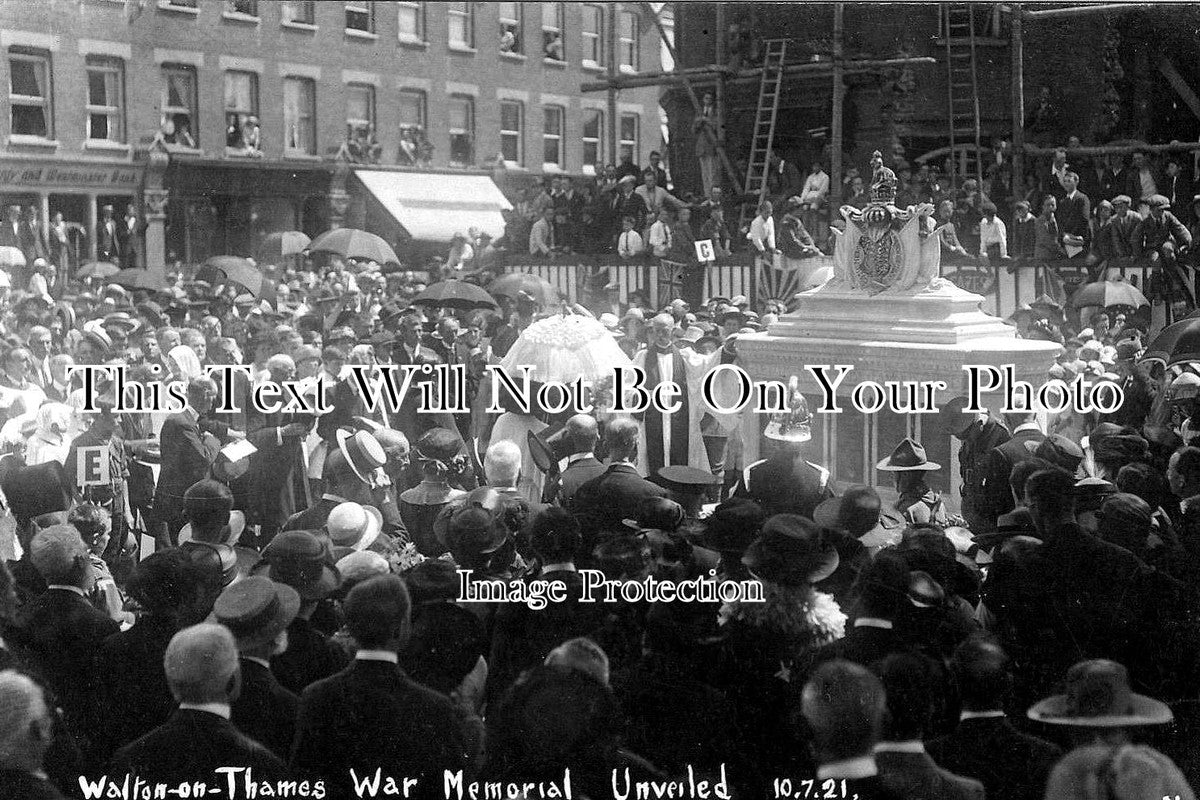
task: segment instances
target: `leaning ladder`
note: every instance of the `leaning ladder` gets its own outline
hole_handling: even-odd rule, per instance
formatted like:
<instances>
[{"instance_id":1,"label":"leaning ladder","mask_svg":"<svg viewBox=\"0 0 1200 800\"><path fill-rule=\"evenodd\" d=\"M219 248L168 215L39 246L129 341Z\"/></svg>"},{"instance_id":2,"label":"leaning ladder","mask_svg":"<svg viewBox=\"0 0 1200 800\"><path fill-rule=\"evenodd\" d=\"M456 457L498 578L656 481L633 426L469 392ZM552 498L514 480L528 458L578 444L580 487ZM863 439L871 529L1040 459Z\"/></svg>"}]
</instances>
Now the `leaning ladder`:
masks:
<instances>
[{"instance_id":1,"label":"leaning ladder","mask_svg":"<svg viewBox=\"0 0 1200 800\"><path fill-rule=\"evenodd\" d=\"M767 197L769 158L773 145L779 108L787 45L787 39L770 39L764 41L764 56L752 144L748 162L738 229L744 231L757 212L757 206Z\"/></svg>"}]
</instances>

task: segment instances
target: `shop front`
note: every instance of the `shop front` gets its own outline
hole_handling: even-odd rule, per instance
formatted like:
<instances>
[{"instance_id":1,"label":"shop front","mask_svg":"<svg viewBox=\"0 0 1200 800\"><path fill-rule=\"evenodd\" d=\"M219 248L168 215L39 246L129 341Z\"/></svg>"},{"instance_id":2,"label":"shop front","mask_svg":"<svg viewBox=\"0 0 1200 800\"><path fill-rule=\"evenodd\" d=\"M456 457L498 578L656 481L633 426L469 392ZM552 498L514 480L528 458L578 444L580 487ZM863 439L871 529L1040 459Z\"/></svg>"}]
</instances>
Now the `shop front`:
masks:
<instances>
[{"instance_id":1,"label":"shop front","mask_svg":"<svg viewBox=\"0 0 1200 800\"><path fill-rule=\"evenodd\" d=\"M66 235L65 266L71 268L97 257L97 231L107 206L111 206L114 219L122 218L130 204L141 217L140 197L145 166L137 164L107 164L92 162L75 163L62 161L40 162L0 159L0 207L20 206L22 219L36 219L42 232L49 231L60 213Z\"/></svg>"}]
</instances>

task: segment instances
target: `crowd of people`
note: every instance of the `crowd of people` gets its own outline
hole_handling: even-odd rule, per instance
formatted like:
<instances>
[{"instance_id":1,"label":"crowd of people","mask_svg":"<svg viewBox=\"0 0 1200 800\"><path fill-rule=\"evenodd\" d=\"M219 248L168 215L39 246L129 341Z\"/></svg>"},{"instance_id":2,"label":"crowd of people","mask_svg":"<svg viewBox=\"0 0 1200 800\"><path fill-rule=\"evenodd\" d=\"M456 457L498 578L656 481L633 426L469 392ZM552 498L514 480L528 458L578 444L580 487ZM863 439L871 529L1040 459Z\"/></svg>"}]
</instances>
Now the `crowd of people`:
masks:
<instances>
[{"instance_id":1,"label":"crowd of people","mask_svg":"<svg viewBox=\"0 0 1200 800\"><path fill-rule=\"evenodd\" d=\"M1185 370L1147 372L1138 322L1101 313L1073 329L1050 297L1016 320L1023 334L1057 336L1066 346L1053 375L1089 369L1125 388L1126 403L1114 414L967 415L957 400L922 428L957 435L961 497L948 504L923 446L906 438L877 468L895 479L895 503L868 486L836 486L810 449L813 420L798 387L764 431L765 459L746 464L740 425L706 406L697 385L715 364L736 362L738 337L770 323L745 296L654 308L607 285L588 307L552 306L532 288L496 294L496 310L444 307L422 300L416 275L336 259L317 271L262 266L271 301L174 271L157 293L102 283L68 284L62 300L4 289L0 483L10 524L0 581L0 798L80 796L80 781L219 782L218 767L250 767L255 781L321 781L328 797L354 797L356 781L417 778L411 796L442 797L443 770L505 785L570 779L577 795L607 798L617 780L723 779L737 796L791 796L807 780L842 782L861 798L1188 797L1199 779L1195 591L1200 571L1200 450L1194 446L1200 379ZM586 318L656 383L670 379L686 388L677 414L555 413L502 401L503 413L487 413L488 367L522 346L529 327L564 314ZM748 579L762 585L764 602L580 602L583 568L616 582ZM467 396L457 410L423 414L414 390L397 407L371 406L351 367L378 381L387 365L465 365ZM119 410L116 381L98 378L89 393L71 365L124 365L124 392L147 394L170 380L185 389L186 407L175 414ZM501 584L563 581L566 601L535 609L526 604L460 599L459 569ZM261 410L249 398L264 383L292 381L304 399L324 390L329 409ZM208 365L247 367L209 377Z\"/></svg>"}]
</instances>

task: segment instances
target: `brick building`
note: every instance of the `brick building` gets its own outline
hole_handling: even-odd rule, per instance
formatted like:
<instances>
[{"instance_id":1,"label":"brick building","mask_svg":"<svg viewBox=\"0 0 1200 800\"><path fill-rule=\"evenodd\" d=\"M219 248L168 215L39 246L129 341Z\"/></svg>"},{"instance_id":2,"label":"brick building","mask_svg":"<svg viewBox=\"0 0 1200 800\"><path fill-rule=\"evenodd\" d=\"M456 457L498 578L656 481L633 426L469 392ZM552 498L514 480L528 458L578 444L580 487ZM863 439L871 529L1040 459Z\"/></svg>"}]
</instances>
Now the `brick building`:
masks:
<instances>
[{"instance_id":1,"label":"brick building","mask_svg":"<svg viewBox=\"0 0 1200 800\"><path fill-rule=\"evenodd\" d=\"M444 237L446 225L470 222L474 210L494 225L502 199L491 179L502 185L542 173L587 174L627 150L641 164L660 140L657 88L622 91L616 100L580 94L580 83L595 74L658 68L660 44L648 11L635 3L561 3L307 2L291 0L17 0L0 4L0 44L9 111L0 117L0 203L32 206L45 225L57 211L78 228L79 259L94 258L103 205L113 205L118 220L131 203L146 222L146 260L154 267L173 256L191 263L219 253L251 253L263 233L296 228L313 235L336 224L370 225L389 239ZM422 211L410 232L396 212L404 206ZM435 199L428 197L429 173L441 174Z\"/></svg>"}]
</instances>

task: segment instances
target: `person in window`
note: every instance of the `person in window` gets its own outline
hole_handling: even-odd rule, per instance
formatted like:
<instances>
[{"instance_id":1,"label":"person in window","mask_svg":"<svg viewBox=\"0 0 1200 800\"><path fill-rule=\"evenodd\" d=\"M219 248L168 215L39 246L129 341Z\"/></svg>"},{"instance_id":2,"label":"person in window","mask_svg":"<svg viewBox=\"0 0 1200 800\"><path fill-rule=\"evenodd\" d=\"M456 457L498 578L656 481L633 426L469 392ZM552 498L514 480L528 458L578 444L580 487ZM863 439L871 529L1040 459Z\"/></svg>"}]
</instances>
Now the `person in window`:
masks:
<instances>
[{"instance_id":1,"label":"person in window","mask_svg":"<svg viewBox=\"0 0 1200 800\"><path fill-rule=\"evenodd\" d=\"M180 114L175 114L173 120L174 134L174 138L167 140L173 143L187 148L196 149L196 143L190 131L190 122L186 115Z\"/></svg>"},{"instance_id":2,"label":"person in window","mask_svg":"<svg viewBox=\"0 0 1200 800\"><path fill-rule=\"evenodd\" d=\"M231 112L226 113L226 148L240 151L245 149L242 128L244 120L243 115Z\"/></svg>"},{"instance_id":3,"label":"person in window","mask_svg":"<svg viewBox=\"0 0 1200 800\"><path fill-rule=\"evenodd\" d=\"M246 150L257 155L261 155L260 144L261 135L259 121L256 115L247 115L242 126L242 138L244 146Z\"/></svg>"},{"instance_id":4,"label":"person in window","mask_svg":"<svg viewBox=\"0 0 1200 800\"><path fill-rule=\"evenodd\" d=\"M517 52L517 38L512 25L506 24L502 26L499 44L499 50L503 53L512 53Z\"/></svg>"},{"instance_id":5,"label":"person in window","mask_svg":"<svg viewBox=\"0 0 1200 800\"><path fill-rule=\"evenodd\" d=\"M551 60L558 61L563 61L563 47L561 34L556 32L547 32L544 47L544 57Z\"/></svg>"},{"instance_id":6,"label":"person in window","mask_svg":"<svg viewBox=\"0 0 1200 800\"><path fill-rule=\"evenodd\" d=\"M418 145L415 131L410 128L402 128L398 156L398 162L400 165L413 166L417 166L418 162Z\"/></svg>"}]
</instances>

